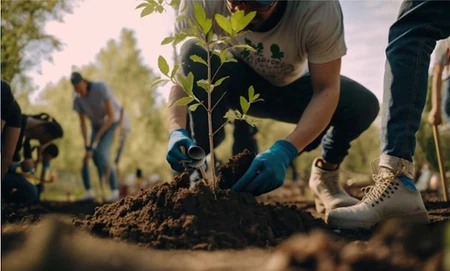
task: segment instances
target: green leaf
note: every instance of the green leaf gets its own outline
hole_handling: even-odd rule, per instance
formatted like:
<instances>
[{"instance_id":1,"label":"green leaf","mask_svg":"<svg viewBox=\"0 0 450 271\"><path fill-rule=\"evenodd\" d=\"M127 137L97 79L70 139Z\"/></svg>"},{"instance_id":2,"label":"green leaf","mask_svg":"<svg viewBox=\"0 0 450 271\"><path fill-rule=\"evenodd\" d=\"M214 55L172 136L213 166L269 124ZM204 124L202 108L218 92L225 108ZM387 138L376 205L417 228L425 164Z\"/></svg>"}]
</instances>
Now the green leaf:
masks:
<instances>
[{"instance_id":1,"label":"green leaf","mask_svg":"<svg viewBox=\"0 0 450 271\"><path fill-rule=\"evenodd\" d=\"M182 88L184 92L188 94L188 96L192 96L192 93L188 93L187 90L187 83L186 79L183 75L179 74L177 76L176 74L177 81L176 81Z\"/></svg>"},{"instance_id":2,"label":"green leaf","mask_svg":"<svg viewBox=\"0 0 450 271\"><path fill-rule=\"evenodd\" d=\"M137 9L148 6L150 4L146 3L142 3L138 5L135 9Z\"/></svg>"},{"instance_id":3,"label":"green leaf","mask_svg":"<svg viewBox=\"0 0 450 271\"><path fill-rule=\"evenodd\" d=\"M187 89L186 89L188 93L192 96L194 96L193 93L194 77L193 73L191 72L190 71L187 77L186 84Z\"/></svg>"},{"instance_id":4,"label":"green leaf","mask_svg":"<svg viewBox=\"0 0 450 271\"><path fill-rule=\"evenodd\" d=\"M175 106L179 106L186 105L190 103L194 100L192 97L185 97L181 98L171 105L169 107Z\"/></svg>"},{"instance_id":5,"label":"green leaf","mask_svg":"<svg viewBox=\"0 0 450 271\"><path fill-rule=\"evenodd\" d=\"M233 45L232 48L242 48L250 51L251 52L257 52L256 49L249 45L245 44L236 44L238 45Z\"/></svg>"},{"instance_id":6,"label":"green leaf","mask_svg":"<svg viewBox=\"0 0 450 271\"><path fill-rule=\"evenodd\" d=\"M222 64L226 62L229 50L230 49L226 48L220 52L219 55L220 59Z\"/></svg>"},{"instance_id":7,"label":"green leaf","mask_svg":"<svg viewBox=\"0 0 450 271\"><path fill-rule=\"evenodd\" d=\"M241 31L246 28L249 24L254 18L256 16L256 12L254 11L253 11L242 17L239 17L239 19L237 22L235 28L234 26L234 31L237 33Z\"/></svg>"},{"instance_id":8,"label":"green leaf","mask_svg":"<svg viewBox=\"0 0 450 271\"><path fill-rule=\"evenodd\" d=\"M215 17L215 19L219 26L226 32L231 35L232 34L232 30L230 21L227 18L220 14L216 14Z\"/></svg>"},{"instance_id":9,"label":"green leaf","mask_svg":"<svg viewBox=\"0 0 450 271\"><path fill-rule=\"evenodd\" d=\"M173 79L177 73L177 72L179 68L182 64L183 63L177 63L179 64L175 64L173 70L172 70L170 78Z\"/></svg>"},{"instance_id":10,"label":"green leaf","mask_svg":"<svg viewBox=\"0 0 450 271\"><path fill-rule=\"evenodd\" d=\"M153 5L149 5L143 9L140 15L141 18L150 14L154 12L155 8L155 6Z\"/></svg>"},{"instance_id":11,"label":"green leaf","mask_svg":"<svg viewBox=\"0 0 450 271\"><path fill-rule=\"evenodd\" d=\"M250 105L246 99L244 98L246 97L240 96L240 103L243 113L243 114L247 114L248 110L250 106Z\"/></svg>"},{"instance_id":12,"label":"green leaf","mask_svg":"<svg viewBox=\"0 0 450 271\"><path fill-rule=\"evenodd\" d=\"M152 89L158 86L163 86L167 84L171 80L158 78L156 79L151 83L150 88L152 88Z\"/></svg>"},{"instance_id":13,"label":"green leaf","mask_svg":"<svg viewBox=\"0 0 450 271\"><path fill-rule=\"evenodd\" d=\"M189 110L191 111L195 111L198 107L198 106L202 104L200 103L195 103L197 104L193 104L189 106Z\"/></svg>"},{"instance_id":14,"label":"green leaf","mask_svg":"<svg viewBox=\"0 0 450 271\"><path fill-rule=\"evenodd\" d=\"M232 120L240 120L242 116L240 112L236 110L232 111L228 111L224 116L225 119Z\"/></svg>"},{"instance_id":15,"label":"green leaf","mask_svg":"<svg viewBox=\"0 0 450 271\"><path fill-rule=\"evenodd\" d=\"M160 55L158 58L158 68L160 69L161 73L162 73L167 76L168 76L169 71L169 67L167 62L164 57Z\"/></svg>"},{"instance_id":16,"label":"green leaf","mask_svg":"<svg viewBox=\"0 0 450 271\"><path fill-rule=\"evenodd\" d=\"M161 43L161 45L165 45L170 43L174 41L175 39L175 37L166 37Z\"/></svg>"},{"instance_id":17,"label":"green leaf","mask_svg":"<svg viewBox=\"0 0 450 271\"><path fill-rule=\"evenodd\" d=\"M237 62L238 62L235 58L231 57L227 59L224 63Z\"/></svg>"},{"instance_id":18,"label":"green leaf","mask_svg":"<svg viewBox=\"0 0 450 271\"><path fill-rule=\"evenodd\" d=\"M254 87L251 85L248 89L248 97L250 102L254 100Z\"/></svg>"},{"instance_id":19,"label":"green leaf","mask_svg":"<svg viewBox=\"0 0 450 271\"><path fill-rule=\"evenodd\" d=\"M254 95L252 100L250 101L255 101L259 98L260 94L259 93L255 95Z\"/></svg>"},{"instance_id":20,"label":"green leaf","mask_svg":"<svg viewBox=\"0 0 450 271\"><path fill-rule=\"evenodd\" d=\"M207 81L209 80L203 79L202 80L198 80L197 83L197 85L203 89L208 92L208 91L211 87L210 83Z\"/></svg>"},{"instance_id":21,"label":"green leaf","mask_svg":"<svg viewBox=\"0 0 450 271\"><path fill-rule=\"evenodd\" d=\"M175 44L173 45L176 45L181 42L184 41L185 38L186 40L187 34L181 33L176 35L175 36L175 40L174 38Z\"/></svg>"},{"instance_id":22,"label":"green leaf","mask_svg":"<svg viewBox=\"0 0 450 271\"><path fill-rule=\"evenodd\" d=\"M206 34L211 30L212 26L212 20L207 18L206 15L205 10L201 4L199 3L194 3L194 13L196 20L198 24L202 29L203 34Z\"/></svg>"},{"instance_id":23,"label":"green leaf","mask_svg":"<svg viewBox=\"0 0 450 271\"><path fill-rule=\"evenodd\" d=\"M206 66L208 66L207 62L204 59L197 55L191 55L190 58L192 61L203 64Z\"/></svg>"},{"instance_id":24,"label":"green leaf","mask_svg":"<svg viewBox=\"0 0 450 271\"><path fill-rule=\"evenodd\" d=\"M157 7L156 5L156 11L161 14L162 13L165 11L163 6L162 5L158 5Z\"/></svg>"},{"instance_id":25,"label":"green leaf","mask_svg":"<svg viewBox=\"0 0 450 271\"><path fill-rule=\"evenodd\" d=\"M231 22L231 26L233 30L234 34L235 33L239 32L237 30L239 26L239 22L243 20L244 16L244 11L242 10L237 11L239 12L232 13L230 20Z\"/></svg>"},{"instance_id":26,"label":"green leaf","mask_svg":"<svg viewBox=\"0 0 450 271\"><path fill-rule=\"evenodd\" d=\"M226 77L223 77L217 80L214 84L215 88L216 87L220 86L223 82L225 80L230 77L228 76L224 76Z\"/></svg>"},{"instance_id":27,"label":"green leaf","mask_svg":"<svg viewBox=\"0 0 450 271\"><path fill-rule=\"evenodd\" d=\"M252 103L261 102L265 100L261 98L260 99L256 99L253 101L252 102ZM259 94L258 93L258 95L259 95Z\"/></svg>"}]
</instances>

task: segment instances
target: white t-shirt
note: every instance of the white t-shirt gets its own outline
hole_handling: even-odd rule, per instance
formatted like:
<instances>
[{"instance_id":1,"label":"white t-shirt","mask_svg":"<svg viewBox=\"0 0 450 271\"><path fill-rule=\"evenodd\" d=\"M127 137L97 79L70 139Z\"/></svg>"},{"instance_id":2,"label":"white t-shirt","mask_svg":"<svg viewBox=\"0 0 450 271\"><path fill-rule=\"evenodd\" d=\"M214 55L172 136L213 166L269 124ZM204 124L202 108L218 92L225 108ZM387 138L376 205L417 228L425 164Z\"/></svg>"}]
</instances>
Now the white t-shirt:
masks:
<instances>
[{"instance_id":1,"label":"white t-shirt","mask_svg":"<svg viewBox=\"0 0 450 271\"><path fill-rule=\"evenodd\" d=\"M308 70L308 62L316 64L326 63L340 58L345 55L347 50L344 37L343 15L338 0L322 1L308 1L288 0L285 12L279 23L273 28L266 32L248 32L241 36L232 44L247 44L256 49L256 53L241 48L229 50L235 57L247 63L259 74L275 86L285 86L291 84L305 74ZM182 0L180 5L183 15L188 17L195 21L194 8L193 2L199 2L205 9L207 18L214 18L215 14L221 14L229 18L230 13L226 5L226 0ZM225 34L213 19L214 32L220 37ZM177 26L177 31L187 25L185 21L180 21Z\"/></svg>"},{"instance_id":2,"label":"white t-shirt","mask_svg":"<svg viewBox=\"0 0 450 271\"><path fill-rule=\"evenodd\" d=\"M444 66L443 72L442 75L442 79L445 80L450 77L450 37L446 38L448 39L438 40L434 50L431 57L430 70L430 72L432 72L436 64L440 64L440 65Z\"/></svg>"}]
</instances>

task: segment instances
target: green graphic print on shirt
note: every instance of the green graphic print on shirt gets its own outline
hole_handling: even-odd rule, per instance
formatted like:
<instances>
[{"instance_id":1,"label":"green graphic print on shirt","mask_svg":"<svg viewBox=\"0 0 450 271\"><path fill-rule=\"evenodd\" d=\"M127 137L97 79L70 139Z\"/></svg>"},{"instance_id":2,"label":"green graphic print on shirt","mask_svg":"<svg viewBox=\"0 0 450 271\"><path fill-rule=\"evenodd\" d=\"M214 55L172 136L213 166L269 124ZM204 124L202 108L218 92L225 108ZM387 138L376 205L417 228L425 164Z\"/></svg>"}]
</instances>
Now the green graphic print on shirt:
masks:
<instances>
[{"instance_id":1,"label":"green graphic print on shirt","mask_svg":"<svg viewBox=\"0 0 450 271\"><path fill-rule=\"evenodd\" d=\"M285 54L277 43L270 46L270 51L265 50L266 48L262 42L255 44L249 39L245 38L245 43L250 46L257 51L253 53L247 49L242 50L240 53L241 57L258 73L265 78L277 82L282 81L285 76L290 74L295 69L292 65L284 62Z\"/></svg>"}]
</instances>

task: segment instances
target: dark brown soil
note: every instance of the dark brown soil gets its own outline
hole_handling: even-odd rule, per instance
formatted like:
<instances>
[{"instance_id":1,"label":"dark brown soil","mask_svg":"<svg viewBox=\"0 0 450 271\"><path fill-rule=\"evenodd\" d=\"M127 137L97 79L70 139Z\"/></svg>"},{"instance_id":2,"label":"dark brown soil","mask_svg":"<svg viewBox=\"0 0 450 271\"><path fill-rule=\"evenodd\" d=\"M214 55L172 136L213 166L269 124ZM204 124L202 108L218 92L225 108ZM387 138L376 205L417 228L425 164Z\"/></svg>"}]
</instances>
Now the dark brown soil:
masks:
<instances>
[{"instance_id":1,"label":"dark brown soil","mask_svg":"<svg viewBox=\"0 0 450 271\"><path fill-rule=\"evenodd\" d=\"M255 197L248 193L239 193L226 189L217 189L214 193L210 186L203 181L198 182L190 188L189 175L184 173L172 182L157 186L134 197L128 197L116 203L99 207L92 216L88 216L84 219L75 221L76 225L83 229L100 236L129 241L157 248L168 249L174 248L212 250L230 248L242 248L252 246L264 247L277 245L284 239L297 232L307 232L313 227L324 227L323 220L315 219L308 213L293 206L277 204L269 205L258 203ZM245 172L253 158L252 154L246 152L234 158L226 165L219 169L221 178L220 187L229 187Z\"/></svg>"}]
</instances>

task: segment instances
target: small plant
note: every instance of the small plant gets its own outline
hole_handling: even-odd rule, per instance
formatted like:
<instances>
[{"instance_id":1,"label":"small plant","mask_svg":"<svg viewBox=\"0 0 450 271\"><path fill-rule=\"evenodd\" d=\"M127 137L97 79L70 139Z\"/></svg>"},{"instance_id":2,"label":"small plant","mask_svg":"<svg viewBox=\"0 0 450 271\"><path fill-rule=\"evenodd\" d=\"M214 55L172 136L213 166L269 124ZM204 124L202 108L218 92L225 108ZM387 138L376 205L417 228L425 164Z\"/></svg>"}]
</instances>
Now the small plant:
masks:
<instances>
[{"instance_id":1,"label":"small plant","mask_svg":"<svg viewBox=\"0 0 450 271\"><path fill-rule=\"evenodd\" d=\"M217 104L221 101L225 94L218 100L216 104L212 104L212 100L211 95L215 88L221 85L229 76L216 79L217 71L221 68L223 64L231 62L238 62L235 58L229 56L229 50L232 48L240 48L255 52L254 48L248 45L231 45L230 41L237 36L242 34L244 30L253 19L257 12L251 12L247 14L242 11L235 12L228 18L220 14L215 15L215 22L224 30L227 35L218 38L213 31L213 19L207 18L204 8L198 3L194 3L194 7L195 21L189 18L182 16L177 16L177 21L181 20L185 20L188 26L173 36L167 37L162 41L161 45L169 44L176 45L188 38L194 38L198 40L197 44L205 49L207 53L206 60L197 55L189 56L191 60L206 66L208 72L207 79L199 80L195 83L207 93L207 102L199 100L193 93L194 81L194 75L190 72L185 76L178 73L178 70L183 63L175 63L172 71L163 55L158 57L158 67L162 74L167 78L158 78L153 82L152 87L159 85L163 86L170 82L177 84L183 89L187 96L180 99L168 106L178 106L189 105L188 110L195 111L200 106L208 113L208 130L209 142L211 153L214 153L213 136L228 123L232 120L241 120L245 121L251 125L255 126L256 121L247 115L250 108L251 104L262 101L260 94L256 94L253 86L248 87L248 98L240 96L240 104L242 111L236 110L227 112L224 117L225 121L216 131L213 131L212 117L212 113ZM144 3L140 4L137 8L142 8L141 17L156 12L162 13L165 5L169 5L177 9L179 8L179 1L173 1L168 4L161 0L148 0ZM212 74L211 65L211 56L216 55L220 58L221 64L215 74ZM217 184L216 180L214 155L211 155L209 167L212 171L213 185L215 189ZM202 170L203 179L207 178ZM217 49L218 45L224 49Z\"/></svg>"}]
</instances>

